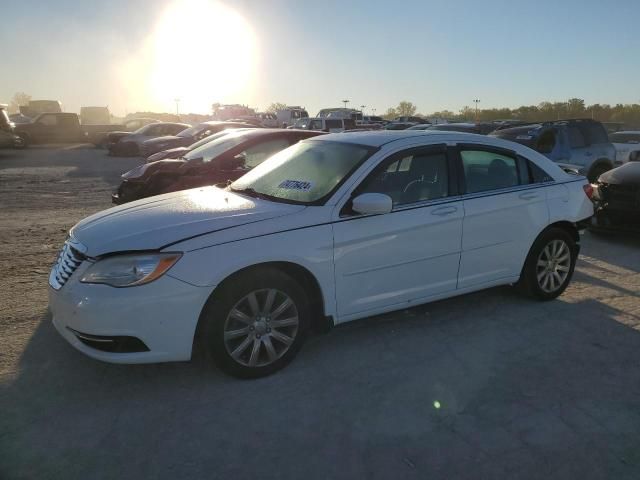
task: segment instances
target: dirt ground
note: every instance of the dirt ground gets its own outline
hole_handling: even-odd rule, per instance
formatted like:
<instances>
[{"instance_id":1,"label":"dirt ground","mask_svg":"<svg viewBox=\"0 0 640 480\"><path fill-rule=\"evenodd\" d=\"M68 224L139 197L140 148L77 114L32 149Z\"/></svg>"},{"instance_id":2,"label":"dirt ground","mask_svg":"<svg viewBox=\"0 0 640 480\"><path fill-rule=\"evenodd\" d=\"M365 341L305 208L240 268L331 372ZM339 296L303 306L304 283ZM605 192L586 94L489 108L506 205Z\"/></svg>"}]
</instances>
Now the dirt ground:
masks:
<instances>
[{"instance_id":1,"label":"dirt ground","mask_svg":"<svg viewBox=\"0 0 640 480\"><path fill-rule=\"evenodd\" d=\"M0 151L0 377L0 479L251 478L341 478L518 479L523 478L640 479L640 241L636 238L585 234L574 282L560 299L546 303L534 303L508 288L499 288L346 325L310 340L293 364L275 376L253 381L240 381L223 376L215 369L196 363L127 366L98 363L73 350L52 328L47 310L47 273L70 227L83 217L110 206L110 194L120 174L138 164L140 160L110 158L102 151L83 146Z\"/></svg>"}]
</instances>

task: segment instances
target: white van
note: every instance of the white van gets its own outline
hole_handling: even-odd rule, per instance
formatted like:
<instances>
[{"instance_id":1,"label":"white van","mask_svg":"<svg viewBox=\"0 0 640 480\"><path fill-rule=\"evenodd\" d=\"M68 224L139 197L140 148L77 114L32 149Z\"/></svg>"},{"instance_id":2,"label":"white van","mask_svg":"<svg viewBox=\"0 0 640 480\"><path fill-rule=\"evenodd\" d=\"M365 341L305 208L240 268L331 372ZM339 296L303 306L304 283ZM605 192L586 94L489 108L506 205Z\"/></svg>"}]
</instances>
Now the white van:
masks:
<instances>
[{"instance_id":1,"label":"white van","mask_svg":"<svg viewBox=\"0 0 640 480\"><path fill-rule=\"evenodd\" d=\"M289 107L285 109L279 110L276 114L278 122L278 126L286 128L295 124L298 120L309 117L308 112L304 108L297 106Z\"/></svg>"}]
</instances>

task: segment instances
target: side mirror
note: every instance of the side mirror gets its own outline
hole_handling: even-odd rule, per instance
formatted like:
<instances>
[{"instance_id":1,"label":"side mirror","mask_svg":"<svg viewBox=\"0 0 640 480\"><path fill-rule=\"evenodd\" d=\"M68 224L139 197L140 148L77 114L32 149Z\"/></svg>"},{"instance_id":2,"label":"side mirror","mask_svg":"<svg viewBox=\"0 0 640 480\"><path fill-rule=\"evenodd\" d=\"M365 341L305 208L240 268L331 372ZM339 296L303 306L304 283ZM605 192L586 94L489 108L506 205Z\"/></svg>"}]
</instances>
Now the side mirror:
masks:
<instances>
[{"instance_id":1,"label":"side mirror","mask_svg":"<svg viewBox=\"0 0 640 480\"><path fill-rule=\"evenodd\" d=\"M352 200L352 208L355 212L366 215L370 215L385 214L391 212L393 207L393 200L387 195L379 193L365 193L359 195Z\"/></svg>"}]
</instances>

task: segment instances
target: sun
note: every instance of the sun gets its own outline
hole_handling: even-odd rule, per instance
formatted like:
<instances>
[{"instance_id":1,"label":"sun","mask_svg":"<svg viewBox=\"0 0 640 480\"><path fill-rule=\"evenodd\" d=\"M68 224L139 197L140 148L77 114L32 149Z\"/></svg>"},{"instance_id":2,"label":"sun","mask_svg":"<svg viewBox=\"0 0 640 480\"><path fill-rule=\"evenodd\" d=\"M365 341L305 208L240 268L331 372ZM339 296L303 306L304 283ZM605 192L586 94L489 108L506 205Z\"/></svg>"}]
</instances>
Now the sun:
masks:
<instances>
[{"instance_id":1,"label":"sun","mask_svg":"<svg viewBox=\"0 0 640 480\"><path fill-rule=\"evenodd\" d=\"M246 20L234 10L220 3L208 0L178 0L168 6L163 13L152 36L153 59L149 80L149 91L155 103L167 104L179 98L181 113L209 111L212 102L241 102L248 97L251 90L256 58L256 44L254 32Z\"/></svg>"}]
</instances>

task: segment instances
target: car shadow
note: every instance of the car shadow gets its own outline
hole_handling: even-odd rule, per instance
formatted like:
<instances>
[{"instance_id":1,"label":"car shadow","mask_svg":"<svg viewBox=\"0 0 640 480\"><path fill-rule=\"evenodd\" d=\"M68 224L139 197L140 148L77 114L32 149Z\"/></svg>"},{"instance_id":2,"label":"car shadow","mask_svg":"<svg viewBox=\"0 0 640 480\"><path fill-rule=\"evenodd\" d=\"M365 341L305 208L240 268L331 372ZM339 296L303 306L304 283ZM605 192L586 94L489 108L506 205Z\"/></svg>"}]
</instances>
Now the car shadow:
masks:
<instances>
[{"instance_id":1,"label":"car shadow","mask_svg":"<svg viewBox=\"0 0 640 480\"><path fill-rule=\"evenodd\" d=\"M208 476L222 478L258 476L262 478L415 478L437 470L445 478L513 477L595 478L620 478L640 472L640 416L637 399L640 394L640 332L617 320L624 312L592 299L537 303L522 297L509 288L497 288L340 326L327 335L312 337L293 364L273 376L251 381L234 380L202 362L147 365L113 365L95 361L74 350L55 331L46 312L23 352L17 370L0 385L0 437L5 455L4 472L9 479L17 476L46 478L175 478ZM282 455L293 448L295 455Z\"/></svg>"}]
</instances>

